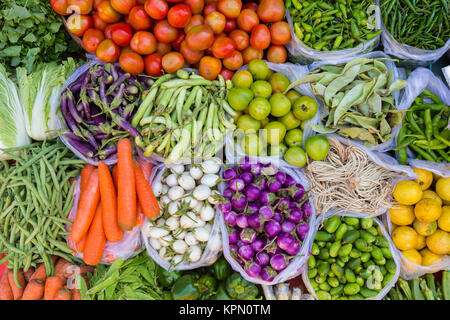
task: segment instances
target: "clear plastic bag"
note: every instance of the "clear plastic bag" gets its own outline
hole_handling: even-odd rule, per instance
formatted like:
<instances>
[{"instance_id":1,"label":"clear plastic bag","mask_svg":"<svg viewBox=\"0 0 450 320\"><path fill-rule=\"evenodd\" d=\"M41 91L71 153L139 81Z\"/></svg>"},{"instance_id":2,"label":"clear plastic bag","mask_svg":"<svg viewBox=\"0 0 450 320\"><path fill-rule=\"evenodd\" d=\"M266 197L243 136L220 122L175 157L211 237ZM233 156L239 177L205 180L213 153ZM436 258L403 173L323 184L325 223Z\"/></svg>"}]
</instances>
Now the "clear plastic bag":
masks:
<instances>
[{"instance_id":1,"label":"clear plastic bag","mask_svg":"<svg viewBox=\"0 0 450 320\"><path fill-rule=\"evenodd\" d=\"M132 230L124 232L122 240L118 242L106 242L103 253L103 257L100 264L111 265L116 259L121 258L126 260L131 258L138 254L141 247L140 226L135 226ZM75 183L73 194L74 199L72 207L68 217L68 221L75 221L78 205L80 198L80 179L79 177ZM70 237L66 237L66 241L69 248L76 251L76 257L82 259L83 257L83 253L77 252L75 244ZM66 226L67 231L71 232L72 226Z\"/></svg>"},{"instance_id":2,"label":"clear plastic bag","mask_svg":"<svg viewBox=\"0 0 450 320\"><path fill-rule=\"evenodd\" d=\"M218 215L220 223L220 227L222 234L222 239L223 255L229 263L233 270L240 273L243 278L250 282L263 285L273 285L285 282L290 279L294 278L301 274L306 267L306 263L308 259L310 247L313 240L313 230L316 219L316 213L312 201L313 196L311 194L309 198L312 209L312 212L308 222L309 230L302 244L299 252L296 257L292 259L288 266L275 277L272 282L265 281L259 278L255 278L248 275L235 259L230 254L228 234L226 223L225 224L223 214L219 209ZM296 182L302 184L305 190L310 190L310 184L303 174L300 169L296 169L288 167L278 167L279 170L293 177ZM225 184L221 182L220 189L221 194L225 189ZM259 157L257 161L264 164L272 162L269 161L263 162ZM250 158L250 162L254 163L255 159ZM235 163L230 163L227 165L231 165Z\"/></svg>"},{"instance_id":3,"label":"clear plastic bag","mask_svg":"<svg viewBox=\"0 0 450 320\"><path fill-rule=\"evenodd\" d=\"M398 110L408 110L411 106L416 98L426 89L430 91L440 98L443 103L450 105L450 89L437 77L430 70L423 68L416 68L409 76L407 80L408 84L405 88L403 96L398 106ZM414 153L408 149L407 156L408 154L407 162L414 167L419 167L428 170L445 177L450 177L450 164L446 163L438 163L422 160L418 160L414 159ZM397 146L397 140L399 131L399 127L395 134L394 138Z\"/></svg>"},{"instance_id":4,"label":"clear plastic bag","mask_svg":"<svg viewBox=\"0 0 450 320\"><path fill-rule=\"evenodd\" d=\"M292 82L307 75L309 71L307 66L296 65L291 63L277 64L266 61L268 68L276 72L279 72L287 76L288 79ZM228 130L225 140L225 153L227 161L236 163L239 158L245 156L245 153L239 145L234 142L234 133L229 131ZM314 117L305 123L305 127L303 131L303 144L307 138L316 134L311 128L309 124L318 124L320 121L320 110L319 110ZM258 156L258 161L266 163L271 162L280 167L293 167L285 161L279 156ZM293 89L304 95L312 97L317 101L320 109L320 103L315 97L309 84L303 84ZM248 65L245 65L238 70L248 70Z\"/></svg>"},{"instance_id":5,"label":"clear plastic bag","mask_svg":"<svg viewBox=\"0 0 450 320\"><path fill-rule=\"evenodd\" d=\"M309 64L315 61L326 61L336 59L352 59L358 55L372 51L377 47L380 41L380 35L370 40L365 41L354 48L332 51L324 51L316 50L307 46L299 39L295 33L294 24L290 15L289 10L286 10L286 17L290 27L291 35L291 41L286 45L290 58L290 60L296 63ZM379 5L374 4L375 20L375 29L377 30L381 29L381 17Z\"/></svg>"},{"instance_id":6,"label":"clear plastic bag","mask_svg":"<svg viewBox=\"0 0 450 320\"><path fill-rule=\"evenodd\" d=\"M145 246L148 255L158 264L166 270L190 270L206 266L211 265L216 261L220 254L222 248L221 243L220 225L217 213L218 213L217 207L212 228L210 232L210 237L205 247L199 260L195 262L184 261L172 267L169 262L161 258L157 250L154 249L150 243L149 239L145 234L145 230L148 220L147 218L141 233L143 245ZM159 164L153 168L151 177L150 179L152 184L156 181L161 181L162 175L168 167L162 164Z\"/></svg>"},{"instance_id":7,"label":"clear plastic bag","mask_svg":"<svg viewBox=\"0 0 450 320\"><path fill-rule=\"evenodd\" d=\"M389 244L389 249L392 255L393 259L397 266L396 271L392 279L386 286L382 288L376 296L371 298L367 298L366 300L382 300L383 298L391 289L396 283L400 275L401 265L401 260L399 255L393 243L389 234L386 230L382 222L376 218L372 218L379 226L382 232L384 237L388 240ZM361 217L367 216L367 214L360 213L344 214L329 212L317 218L314 230L313 239L310 244L309 251L309 255L317 232L322 225L323 220L331 217L337 215L344 217L344 216ZM307 267L302 274L302 279L308 291L312 294L315 299L317 298L315 291L312 287L308 276Z\"/></svg>"},{"instance_id":8,"label":"clear plastic bag","mask_svg":"<svg viewBox=\"0 0 450 320\"><path fill-rule=\"evenodd\" d=\"M385 58L389 59L391 58L381 51L375 51L368 53L359 55L351 57L342 58L338 57L332 57L326 61L312 63L309 67L310 72L312 72L323 66L328 65L336 65L348 63L348 62L357 58L367 58L372 59ZM367 148L372 151L385 152L391 150L395 147L395 141L394 136L398 129L399 131L399 126L392 128L392 134L391 138L387 141L383 143ZM393 61L386 60L382 62L387 66L388 72L392 72L392 76L391 83L398 79L403 79L404 75L403 71L398 69ZM322 120L326 117L327 113L323 112L325 107L322 101L318 99L319 103L319 107L320 117L319 124L323 124ZM397 109L401 98L401 94L403 90L399 90L392 93L394 99L395 105ZM360 144L360 140L355 140L351 140L357 142Z\"/></svg>"}]
</instances>

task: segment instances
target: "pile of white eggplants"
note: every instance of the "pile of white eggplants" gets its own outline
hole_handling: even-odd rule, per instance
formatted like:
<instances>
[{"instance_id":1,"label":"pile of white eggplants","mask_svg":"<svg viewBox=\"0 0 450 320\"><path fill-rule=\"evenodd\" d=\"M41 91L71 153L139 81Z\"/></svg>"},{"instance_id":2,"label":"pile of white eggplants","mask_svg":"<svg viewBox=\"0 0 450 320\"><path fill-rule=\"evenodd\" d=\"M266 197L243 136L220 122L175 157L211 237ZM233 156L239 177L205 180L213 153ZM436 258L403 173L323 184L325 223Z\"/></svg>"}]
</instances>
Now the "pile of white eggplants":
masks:
<instances>
[{"instance_id":1,"label":"pile of white eggplants","mask_svg":"<svg viewBox=\"0 0 450 320\"><path fill-rule=\"evenodd\" d=\"M147 221L143 231L145 236L149 237L149 243L158 253L160 257L175 266L186 260L193 263L199 261L210 238L216 211L215 206L219 203L221 195L218 189L220 181L220 171L223 162L218 158L212 158L202 162L187 165L179 164L165 168L160 180L152 182L152 189L159 202L161 213L154 221Z\"/></svg>"}]
</instances>

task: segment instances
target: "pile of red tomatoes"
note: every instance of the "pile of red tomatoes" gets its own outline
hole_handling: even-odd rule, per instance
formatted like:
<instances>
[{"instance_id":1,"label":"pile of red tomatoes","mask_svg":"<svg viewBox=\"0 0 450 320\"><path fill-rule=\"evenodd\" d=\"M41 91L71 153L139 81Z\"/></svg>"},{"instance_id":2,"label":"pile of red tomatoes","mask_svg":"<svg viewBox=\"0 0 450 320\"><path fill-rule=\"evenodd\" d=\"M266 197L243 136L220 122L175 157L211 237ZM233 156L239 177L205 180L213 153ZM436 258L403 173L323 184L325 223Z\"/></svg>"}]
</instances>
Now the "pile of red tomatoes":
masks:
<instances>
[{"instance_id":1,"label":"pile of red tomatoes","mask_svg":"<svg viewBox=\"0 0 450 320\"><path fill-rule=\"evenodd\" d=\"M199 74L208 79L215 79L219 73L226 79L231 79L235 71L252 60L265 58L273 63L285 63L287 56L285 45L292 39L288 23L284 21L285 9L283 0L261 0L257 3L237 0L82 0L50 0L51 6L56 13L67 16L67 27L70 32L81 39L85 50L96 55L103 62L119 62L121 68L134 75L145 73L152 76L159 76L163 72L172 73L181 68L190 66L199 69Z\"/></svg>"}]
</instances>

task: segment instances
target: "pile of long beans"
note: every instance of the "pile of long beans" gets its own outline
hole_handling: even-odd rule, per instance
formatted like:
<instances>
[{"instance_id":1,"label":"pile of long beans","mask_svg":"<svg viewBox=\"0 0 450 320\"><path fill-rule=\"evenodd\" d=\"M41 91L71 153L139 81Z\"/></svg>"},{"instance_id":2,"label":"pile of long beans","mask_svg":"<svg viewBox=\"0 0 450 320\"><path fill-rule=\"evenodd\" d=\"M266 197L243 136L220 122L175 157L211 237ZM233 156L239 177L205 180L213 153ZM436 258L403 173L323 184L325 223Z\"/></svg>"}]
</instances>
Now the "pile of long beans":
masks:
<instances>
[{"instance_id":1,"label":"pile of long beans","mask_svg":"<svg viewBox=\"0 0 450 320\"><path fill-rule=\"evenodd\" d=\"M370 8L374 8L374 2L371 0L311 0L304 1L298 0L287 0L286 5L292 18L295 33L300 40L306 45L320 51L340 50L344 49L357 47L360 43L377 37L381 32L381 30L375 30L375 19L370 19Z\"/></svg>"},{"instance_id":2,"label":"pile of long beans","mask_svg":"<svg viewBox=\"0 0 450 320\"><path fill-rule=\"evenodd\" d=\"M72 251L67 246L65 240L66 232L65 225L70 223L66 218L72 206L73 199L72 194L74 186L71 180L78 176L84 162L76 158L58 139L51 142L36 143L16 148L4 149L12 158L14 162L0 161L0 252L6 253L5 257L0 260L0 265L8 260L8 268L13 269L18 284L17 275L20 267L26 272L30 267L34 267L43 262L46 268L47 276L53 274L54 267L51 256L55 255L73 262Z\"/></svg>"},{"instance_id":3,"label":"pile of long beans","mask_svg":"<svg viewBox=\"0 0 450 320\"><path fill-rule=\"evenodd\" d=\"M416 98L411 106L405 114L397 140L397 148L400 164L407 164L407 148L409 148L416 154L416 159L437 162L450 162L450 131L448 127L450 112L449 106L444 104L437 96L428 90L424 90L421 95ZM425 99L431 99L432 103L427 103Z\"/></svg>"},{"instance_id":4,"label":"pile of long beans","mask_svg":"<svg viewBox=\"0 0 450 320\"><path fill-rule=\"evenodd\" d=\"M206 157L214 155L223 145L223 141L226 131L236 129L233 120L227 120L227 114L234 116L235 112L229 105L226 99L227 90L232 86L231 80L226 82L219 74L219 80L210 81L194 73L189 73L184 70L178 70L176 74L166 74L156 80L149 91L145 92L143 100L131 123L134 127L140 125L140 133L142 137L135 137L136 145L144 149L144 156L151 156L154 152L164 158L166 164L173 163L185 157L189 159Z\"/></svg>"},{"instance_id":5,"label":"pile of long beans","mask_svg":"<svg viewBox=\"0 0 450 320\"><path fill-rule=\"evenodd\" d=\"M403 44L426 50L435 50L445 45L445 43L450 37L450 25L449 4L449 0L383 0L380 5L382 17L384 24L394 39Z\"/></svg>"}]
</instances>

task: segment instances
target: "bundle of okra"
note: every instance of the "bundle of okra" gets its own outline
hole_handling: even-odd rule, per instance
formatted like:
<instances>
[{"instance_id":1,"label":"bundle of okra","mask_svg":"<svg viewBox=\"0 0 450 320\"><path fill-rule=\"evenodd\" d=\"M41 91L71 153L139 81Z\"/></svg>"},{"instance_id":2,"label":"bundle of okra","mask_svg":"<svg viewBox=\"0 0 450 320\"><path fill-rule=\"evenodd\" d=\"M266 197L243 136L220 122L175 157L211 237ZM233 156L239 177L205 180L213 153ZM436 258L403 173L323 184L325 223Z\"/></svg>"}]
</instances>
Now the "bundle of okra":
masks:
<instances>
[{"instance_id":1,"label":"bundle of okra","mask_svg":"<svg viewBox=\"0 0 450 320\"><path fill-rule=\"evenodd\" d=\"M194 73L190 73L184 70L178 70L176 74L167 74L160 77L144 95L142 103L132 121L132 125L136 127L140 125L140 132L142 137L136 137L135 141L138 146L144 149L144 156L149 157L154 152L164 158L167 165L182 159L201 158L214 155L222 146L226 131L236 129L232 120L227 119L227 114L233 117L236 113L227 102L226 97L227 91L232 85L231 81L225 81L220 75L218 80L210 81Z\"/></svg>"},{"instance_id":2,"label":"bundle of okra","mask_svg":"<svg viewBox=\"0 0 450 320\"><path fill-rule=\"evenodd\" d=\"M437 162L450 162L450 131L448 127L450 112L449 106L445 104L434 94L428 90L424 90L414 101L410 108L406 111L397 140L397 146L396 150L398 151L400 164L407 164L407 148L414 152L416 159ZM429 103L430 99L433 102Z\"/></svg>"}]
</instances>

